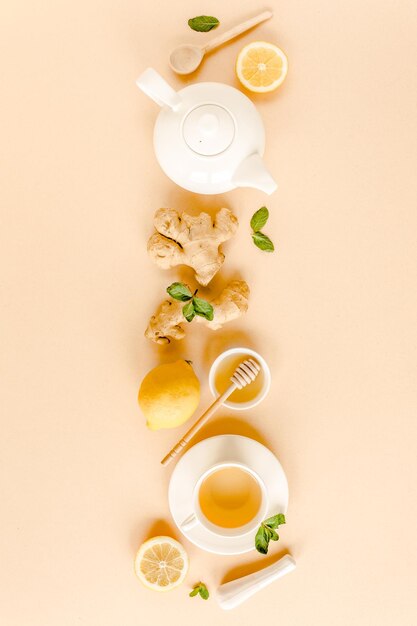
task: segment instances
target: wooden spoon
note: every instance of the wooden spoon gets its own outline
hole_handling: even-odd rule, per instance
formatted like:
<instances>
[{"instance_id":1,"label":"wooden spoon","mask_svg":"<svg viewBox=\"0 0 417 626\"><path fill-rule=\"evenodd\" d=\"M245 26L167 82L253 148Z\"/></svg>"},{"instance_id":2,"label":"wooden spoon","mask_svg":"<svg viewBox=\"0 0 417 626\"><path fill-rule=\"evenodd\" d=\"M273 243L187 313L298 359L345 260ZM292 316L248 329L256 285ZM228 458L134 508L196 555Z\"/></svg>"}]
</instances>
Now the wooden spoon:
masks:
<instances>
[{"instance_id":1,"label":"wooden spoon","mask_svg":"<svg viewBox=\"0 0 417 626\"><path fill-rule=\"evenodd\" d=\"M222 395L218 397L215 401L186 433L182 439L178 442L162 460L161 464L165 466L184 449L191 439L217 410L230 395L237 389L241 389L245 387L255 380L261 370L261 366L254 359L250 358L239 365L230 379L231 384Z\"/></svg>"},{"instance_id":2,"label":"wooden spoon","mask_svg":"<svg viewBox=\"0 0 417 626\"><path fill-rule=\"evenodd\" d=\"M255 17L249 19L219 35L213 39L207 44L203 46L199 46L191 44L184 44L177 47L170 53L169 60L169 64L172 70L179 74L185 75L194 72L200 65L206 53L210 52L214 49L264 21L272 17L273 13L270 11L265 11Z\"/></svg>"}]
</instances>

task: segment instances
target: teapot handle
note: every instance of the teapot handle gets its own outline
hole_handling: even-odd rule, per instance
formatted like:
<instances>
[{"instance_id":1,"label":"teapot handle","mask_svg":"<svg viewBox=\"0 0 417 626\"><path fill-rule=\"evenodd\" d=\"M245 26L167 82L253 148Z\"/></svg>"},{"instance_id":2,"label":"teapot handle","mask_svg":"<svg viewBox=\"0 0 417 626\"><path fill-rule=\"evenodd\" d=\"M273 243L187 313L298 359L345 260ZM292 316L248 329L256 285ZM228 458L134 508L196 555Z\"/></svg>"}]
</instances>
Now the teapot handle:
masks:
<instances>
[{"instance_id":1,"label":"teapot handle","mask_svg":"<svg viewBox=\"0 0 417 626\"><path fill-rule=\"evenodd\" d=\"M136 81L137 86L147 95L160 106L166 106L176 111L181 104L181 99L171 86L152 68L147 68L138 78Z\"/></svg>"}]
</instances>

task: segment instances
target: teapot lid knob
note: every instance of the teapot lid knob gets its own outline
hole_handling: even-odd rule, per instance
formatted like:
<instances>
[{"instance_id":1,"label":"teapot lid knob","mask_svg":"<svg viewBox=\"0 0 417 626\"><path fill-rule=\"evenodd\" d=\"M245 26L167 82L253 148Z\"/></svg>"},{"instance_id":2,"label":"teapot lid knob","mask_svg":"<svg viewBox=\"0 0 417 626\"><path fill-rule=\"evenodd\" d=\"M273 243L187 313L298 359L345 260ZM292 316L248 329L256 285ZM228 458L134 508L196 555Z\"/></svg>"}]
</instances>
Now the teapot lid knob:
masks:
<instances>
[{"instance_id":1,"label":"teapot lid knob","mask_svg":"<svg viewBox=\"0 0 417 626\"><path fill-rule=\"evenodd\" d=\"M235 124L232 116L224 107L212 104L203 104L191 110L186 117L183 124L183 137L188 146L195 152L201 155L208 156L213 156L219 154L228 148L233 141L235 133Z\"/></svg>"}]
</instances>

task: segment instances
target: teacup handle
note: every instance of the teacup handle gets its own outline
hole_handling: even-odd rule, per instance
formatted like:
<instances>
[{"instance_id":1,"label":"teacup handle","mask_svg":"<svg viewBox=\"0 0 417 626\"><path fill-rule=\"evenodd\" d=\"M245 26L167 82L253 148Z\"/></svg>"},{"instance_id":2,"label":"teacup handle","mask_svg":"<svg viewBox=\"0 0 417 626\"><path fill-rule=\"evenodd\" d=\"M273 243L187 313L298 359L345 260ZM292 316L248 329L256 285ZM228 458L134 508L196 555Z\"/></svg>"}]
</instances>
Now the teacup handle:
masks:
<instances>
[{"instance_id":1,"label":"teacup handle","mask_svg":"<svg viewBox=\"0 0 417 626\"><path fill-rule=\"evenodd\" d=\"M181 524L181 530L186 531L190 530L192 528L198 524L198 520L195 514L193 513L187 517Z\"/></svg>"}]
</instances>

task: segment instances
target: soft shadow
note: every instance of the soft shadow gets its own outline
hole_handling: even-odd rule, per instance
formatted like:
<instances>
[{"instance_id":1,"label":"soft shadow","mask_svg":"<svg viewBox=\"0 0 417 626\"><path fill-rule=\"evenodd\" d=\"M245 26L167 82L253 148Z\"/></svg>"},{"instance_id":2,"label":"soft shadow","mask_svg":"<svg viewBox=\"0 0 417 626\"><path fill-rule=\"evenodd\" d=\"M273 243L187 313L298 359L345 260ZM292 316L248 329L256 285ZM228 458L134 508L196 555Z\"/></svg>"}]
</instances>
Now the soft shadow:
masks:
<instances>
[{"instance_id":1,"label":"soft shadow","mask_svg":"<svg viewBox=\"0 0 417 626\"><path fill-rule=\"evenodd\" d=\"M219 435L230 434L241 435L253 439L266 446L267 446L266 440L262 434L248 422L241 419L226 416L210 420L205 426L201 428L192 440L192 445L193 445L207 438Z\"/></svg>"},{"instance_id":2,"label":"soft shadow","mask_svg":"<svg viewBox=\"0 0 417 626\"><path fill-rule=\"evenodd\" d=\"M264 104L270 101L276 101L288 90L288 86L286 86L286 81L278 87L277 91L275 91L268 93L260 93L252 92L246 88L236 79L234 86L244 93L248 98L252 100L255 105L260 104Z\"/></svg>"},{"instance_id":3,"label":"soft shadow","mask_svg":"<svg viewBox=\"0 0 417 626\"><path fill-rule=\"evenodd\" d=\"M159 364L167 364L172 363L178 360L191 360L190 353L188 346L187 336L183 339L179 340L171 339L170 344L154 344L157 350L156 358ZM183 324L187 324L186 319Z\"/></svg>"},{"instance_id":4,"label":"soft shadow","mask_svg":"<svg viewBox=\"0 0 417 626\"><path fill-rule=\"evenodd\" d=\"M220 329L217 331L206 345L203 354L203 361L208 368L220 354L229 348L240 347L250 348L256 350L250 337L246 331L239 329L232 330L232 329L227 328L225 329Z\"/></svg>"},{"instance_id":5,"label":"soft shadow","mask_svg":"<svg viewBox=\"0 0 417 626\"><path fill-rule=\"evenodd\" d=\"M223 289L231 282L235 280L245 280L239 271L235 269L227 268L227 261L223 266L221 270L215 275L207 288L209 288L211 292L211 296L213 299L218 296ZM229 242L225 242L221 247L222 252L224 253L227 259L227 247Z\"/></svg>"},{"instance_id":6,"label":"soft shadow","mask_svg":"<svg viewBox=\"0 0 417 626\"><path fill-rule=\"evenodd\" d=\"M173 208L180 212L185 212L191 215L198 216L201 212L205 212L213 217L221 208L226 207L235 212L231 204L230 199L221 194L211 195L201 195L190 192L179 187L175 186L170 189L169 196L164 198L160 206Z\"/></svg>"},{"instance_id":7,"label":"soft shadow","mask_svg":"<svg viewBox=\"0 0 417 626\"><path fill-rule=\"evenodd\" d=\"M248 575L261 570L277 561L284 556L289 553L288 549L283 549L268 556L257 553L259 558L255 561L239 565L227 572L222 579L221 584L224 584L231 581Z\"/></svg>"},{"instance_id":8,"label":"soft shadow","mask_svg":"<svg viewBox=\"0 0 417 626\"><path fill-rule=\"evenodd\" d=\"M203 63L204 63L204 59L203 58L202 64L192 72L191 72L187 74L179 74L170 68L170 70L173 76L175 76L177 80L181 83L180 87L181 89L191 84L196 80L201 68Z\"/></svg>"},{"instance_id":9,"label":"soft shadow","mask_svg":"<svg viewBox=\"0 0 417 626\"><path fill-rule=\"evenodd\" d=\"M152 522L147 532L145 533L141 530L136 528L132 531L131 538L131 550L136 551L143 542L155 536L169 536L178 540L178 532L175 527L164 519L157 519Z\"/></svg>"},{"instance_id":10,"label":"soft shadow","mask_svg":"<svg viewBox=\"0 0 417 626\"><path fill-rule=\"evenodd\" d=\"M233 81L232 86L241 91L245 95L256 105L260 104L261 105L270 102L275 101L275 102L284 96L289 89L289 82L287 77L282 84L274 91L267 93L259 93L253 92L249 90L241 84L239 80L235 77Z\"/></svg>"}]
</instances>

